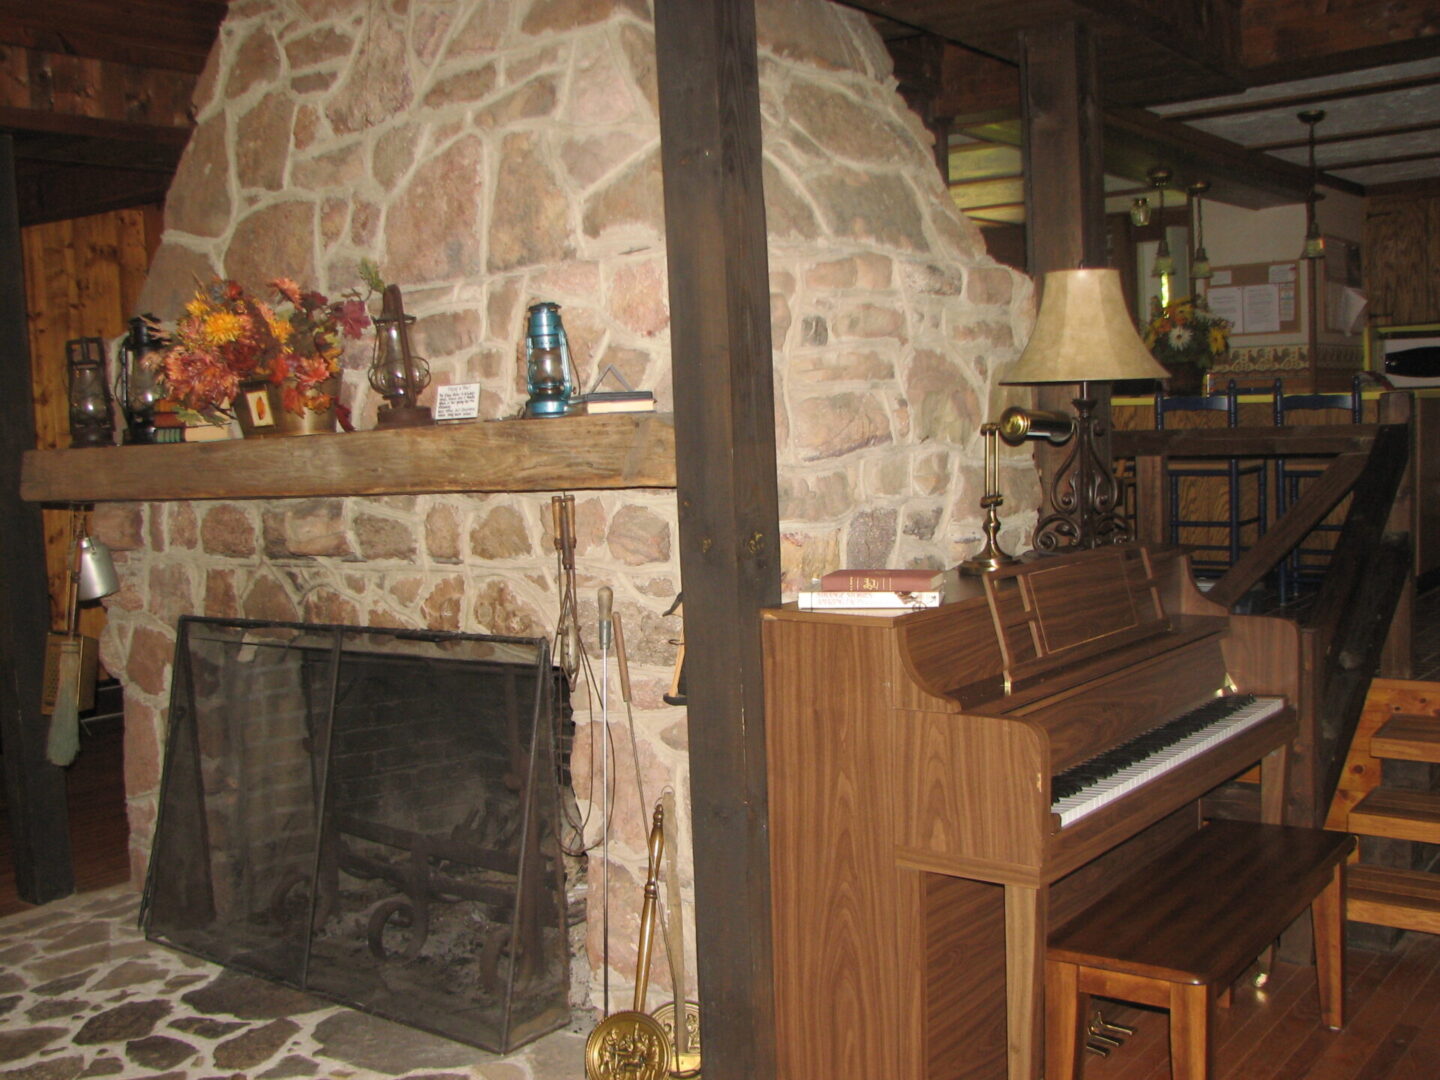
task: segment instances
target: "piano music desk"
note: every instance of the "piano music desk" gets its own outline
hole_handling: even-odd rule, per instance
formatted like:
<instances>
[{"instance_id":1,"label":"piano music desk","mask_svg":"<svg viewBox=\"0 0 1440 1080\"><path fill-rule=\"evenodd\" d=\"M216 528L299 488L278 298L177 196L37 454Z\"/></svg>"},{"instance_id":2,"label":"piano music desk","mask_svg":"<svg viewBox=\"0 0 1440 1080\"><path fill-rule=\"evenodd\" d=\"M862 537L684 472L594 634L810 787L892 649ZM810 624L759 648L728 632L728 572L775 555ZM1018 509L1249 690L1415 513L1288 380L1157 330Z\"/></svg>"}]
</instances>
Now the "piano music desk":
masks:
<instances>
[{"instance_id":1,"label":"piano music desk","mask_svg":"<svg viewBox=\"0 0 1440 1080\"><path fill-rule=\"evenodd\" d=\"M1190 615L1205 609L1178 553L1126 547L1044 559L972 584L971 596L930 610L894 616L800 612L792 606L763 612L777 1080L883 1077L889 1080L1040 1080L1044 1051L1044 968L1048 929L1082 910L1135 868L1180 845L1200 827L1200 796L1261 761L1264 816L1280 820L1287 748L1297 729L1295 710L1281 701L1264 719L1138 789L1062 826L1051 806L1051 779L1235 686L1241 693L1283 694L1258 676L1228 669L1222 645L1240 616Z\"/></svg>"}]
</instances>

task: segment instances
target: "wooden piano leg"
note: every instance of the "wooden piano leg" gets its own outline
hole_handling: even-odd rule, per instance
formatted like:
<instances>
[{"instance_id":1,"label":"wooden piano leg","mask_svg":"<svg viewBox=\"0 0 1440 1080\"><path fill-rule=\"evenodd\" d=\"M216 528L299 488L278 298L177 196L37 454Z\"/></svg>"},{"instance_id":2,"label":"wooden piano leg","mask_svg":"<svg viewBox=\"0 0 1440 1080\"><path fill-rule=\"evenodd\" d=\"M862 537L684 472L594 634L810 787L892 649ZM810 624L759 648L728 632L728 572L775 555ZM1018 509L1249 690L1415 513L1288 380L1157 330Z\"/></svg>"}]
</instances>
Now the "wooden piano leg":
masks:
<instances>
[{"instance_id":1,"label":"wooden piano leg","mask_svg":"<svg viewBox=\"0 0 1440 1080\"><path fill-rule=\"evenodd\" d=\"M1078 966L1069 963L1049 962L1046 966L1046 1030L1045 1075L1048 1080L1076 1080L1078 1066L1088 1031L1088 1019L1090 1012L1090 994L1078 991Z\"/></svg>"},{"instance_id":2,"label":"wooden piano leg","mask_svg":"<svg viewBox=\"0 0 1440 1080\"><path fill-rule=\"evenodd\" d=\"M1007 1030L1008 1080L1040 1080L1043 1066L1044 1004L1044 975L1046 952L1048 888L1005 885Z\"/></svg>"},{"instance_id":3,"label":"wooden piano leg","mask_svg":"<svg viewBox=\"0 0 1440 1080\"><path fill-rule=\"evenodd\" d=\"M1327 1027L1338 1030L1344 1025L1344 865L1343 861L1335 866L1331 881L1311 904L1319 997L1323 1022Z\"/></svg>"},{"instance_id":4,"label":"wooden piano leg","mask_svg":"<svg viewBox=\"0 0 1440 1080\"><path fill-rule=\"evenodd\" d=\"M1265 755L1261 762L1261 821L1268 824L1283 824L1285 817L1286 791L1288 784L1289 760L1289 744L1283 744Z\"/></svg>"}]
</instances>

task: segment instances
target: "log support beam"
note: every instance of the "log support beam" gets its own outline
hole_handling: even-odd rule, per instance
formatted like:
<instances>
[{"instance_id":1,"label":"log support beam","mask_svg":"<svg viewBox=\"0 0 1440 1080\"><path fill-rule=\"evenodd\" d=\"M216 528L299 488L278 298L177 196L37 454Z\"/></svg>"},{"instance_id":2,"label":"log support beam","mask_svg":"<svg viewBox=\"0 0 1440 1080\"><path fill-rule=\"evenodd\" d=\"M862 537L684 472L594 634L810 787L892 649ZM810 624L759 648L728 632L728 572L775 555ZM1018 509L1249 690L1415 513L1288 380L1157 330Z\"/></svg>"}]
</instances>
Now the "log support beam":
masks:
<instances>
[{"instance_id":1,"label":"log support beam","mask_svg":"<svg viewBox=\"0 0 1440 1080\"><path fill-rule=\"evenodd\" d=\"M759 610L781 599L767 251L761 172L761 140L754 0L655 0L655 19L674 392L680 559L683 584L699 982L707 1080L769 1080L775 1073L765 736Z\"/></svg>"}]
</instances>

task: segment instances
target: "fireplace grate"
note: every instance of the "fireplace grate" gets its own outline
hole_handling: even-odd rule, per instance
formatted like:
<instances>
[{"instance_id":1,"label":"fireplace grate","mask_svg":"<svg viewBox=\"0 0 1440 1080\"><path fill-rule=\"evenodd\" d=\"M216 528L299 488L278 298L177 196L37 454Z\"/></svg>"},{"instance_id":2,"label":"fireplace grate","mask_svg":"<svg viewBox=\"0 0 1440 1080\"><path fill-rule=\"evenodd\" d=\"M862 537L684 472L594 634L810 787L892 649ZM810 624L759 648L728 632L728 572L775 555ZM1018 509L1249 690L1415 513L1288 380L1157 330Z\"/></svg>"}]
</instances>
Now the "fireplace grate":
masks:
<instances>
[{"instance_id":1,"label":"fireplace grate","mask_svg":"<svg viewBox=\"0 0 1440 1080\"><path fill-rule=\"evenodd\" d=\"M567 717L563 677L552 666L544 639L186 617L179 624L166 755L154 844L141 918L147 937L217 962L501 1054L568 1023L569 963L564 874L557 837L560 794L555 732Z\"/></svg>"}]
</instances>

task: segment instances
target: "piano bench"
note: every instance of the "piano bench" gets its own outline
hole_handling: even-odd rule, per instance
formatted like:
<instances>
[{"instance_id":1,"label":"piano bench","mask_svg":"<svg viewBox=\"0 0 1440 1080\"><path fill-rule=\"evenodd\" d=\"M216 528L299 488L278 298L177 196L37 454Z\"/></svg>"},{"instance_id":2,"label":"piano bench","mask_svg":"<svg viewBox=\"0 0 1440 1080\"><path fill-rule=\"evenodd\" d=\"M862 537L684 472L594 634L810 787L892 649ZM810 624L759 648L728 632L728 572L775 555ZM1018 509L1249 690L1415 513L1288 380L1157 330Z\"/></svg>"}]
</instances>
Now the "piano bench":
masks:
<instances>
[{"instance_id":1,"label":"piano bench","mask_svg":"<svg viewBox=\"0 0 1440 1080\"><path fill-rule=\"evenodd\" d=\"M1163 856L1132 873L1091 906L1050 934L1046 962L1046 1075L1049 1080L1074 1080L1080 1076L1090 995L1095 994L1169 1009L1172 1080L1205 1080L1211 1075L1212 1051L1209 1029L1213 1004L1308 906L1312 915L1321 1016L1330 1029L1343 1024L1344 864L1356 840L1346 833L1217 819Z\"/></svg>"}]
</instances>

